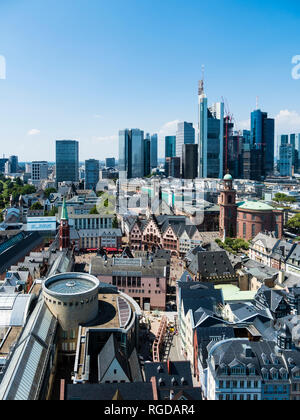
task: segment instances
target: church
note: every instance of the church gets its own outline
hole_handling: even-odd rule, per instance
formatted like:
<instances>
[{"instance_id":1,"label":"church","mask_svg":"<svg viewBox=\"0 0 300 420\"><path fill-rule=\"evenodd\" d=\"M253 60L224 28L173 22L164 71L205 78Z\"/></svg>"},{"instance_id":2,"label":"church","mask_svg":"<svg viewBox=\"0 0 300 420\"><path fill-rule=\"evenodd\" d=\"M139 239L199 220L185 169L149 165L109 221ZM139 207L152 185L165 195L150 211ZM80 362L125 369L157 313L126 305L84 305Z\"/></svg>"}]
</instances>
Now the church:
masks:
<instances>
[{"instance_id":1,"label":"church","mask_svg":"<svg viewBox=\"0 0 300 420\"><path fill-rule=\"evenodd\" d=\"M283 229L284 221L283 212L263 202L255 201L237 202L237 193L233 186L233 177L228 173L223 179L223 185L221 189L219 197L220 215L220 236L224 239L227 237L245 239L243 240L250 241L260 232L267 232L272 233L276 238L281 239L283 236Z\"/></svg>"}]
</instances>

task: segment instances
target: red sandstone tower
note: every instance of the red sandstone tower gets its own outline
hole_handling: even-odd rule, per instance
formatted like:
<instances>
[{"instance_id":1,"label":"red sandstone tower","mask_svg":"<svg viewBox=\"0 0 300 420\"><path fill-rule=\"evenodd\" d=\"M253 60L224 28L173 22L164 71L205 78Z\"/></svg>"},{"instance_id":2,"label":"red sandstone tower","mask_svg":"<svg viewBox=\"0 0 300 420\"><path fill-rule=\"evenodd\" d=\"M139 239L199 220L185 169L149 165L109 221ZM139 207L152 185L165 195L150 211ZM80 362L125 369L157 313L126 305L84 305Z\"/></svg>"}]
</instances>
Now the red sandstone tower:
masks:
<instances>
[{"instance_id":1,"label":"red sandstone tower","mask_svg":"<svg viewBox=\"0 0 300 420\"><path fill-rule=\"evenodd\" d=\"M60 226L59 230L60 250L67 249L70 247L70 229L68 219L68 214L65 200L64 198L62 209Z\"/></svg>"},{"instance_id":2,"label":"red sandstone tower","mask_svg":"<svg viewBox=\"0 0 300 420\"><path fill-rule=\"evenodd\" d=\"M219 226L221 238L229 237L236 238L237 234L237 215L236 192L233 186L233 179L231 175L227 173L223 180L223 188L220 193L219 199L220 213L220 221Z\"/></svg>"}]
</instances>

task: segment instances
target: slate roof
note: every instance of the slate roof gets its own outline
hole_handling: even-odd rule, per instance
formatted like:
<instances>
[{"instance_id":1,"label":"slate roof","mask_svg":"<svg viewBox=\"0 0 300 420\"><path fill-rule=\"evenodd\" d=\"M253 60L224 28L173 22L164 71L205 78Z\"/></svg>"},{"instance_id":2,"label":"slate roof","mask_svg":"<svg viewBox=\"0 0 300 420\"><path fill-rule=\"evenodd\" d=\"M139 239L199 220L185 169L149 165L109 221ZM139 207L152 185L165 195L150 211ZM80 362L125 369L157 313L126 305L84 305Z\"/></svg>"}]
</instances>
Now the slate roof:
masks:
<instances>
[{"instance_id":1,"label":"slate roof","mask_svg":"<svg viewBox=\"0 0 300 420\"><path fill-rule=\"evenodd\" d=\"M204 277L217 276L230 275L234 275L235 271L230 261L226 252L224 251L211 252L205 251L207 252L199 252L192 261L188 268L194 275L199 274Z\"/></svg>"},{"instance_id":2,"label":"slate roof","mask_svg":"<svg viewBox=\"0 0 300 420\"><path fill-rule=\"evenodd\" d=\"M265 302L270 310L274 313L277 309L282 300L286 297L286 292L282 290L277 290L271 289L266 286L263 285L258 291L256 295L255 300L259 302L265 301Z\"/></svg>"},{"instance_id":3,"label":"slate roof","mask_svg":"<svg viewBox=\"0 0 300 420\"><path fill-rule=\"evenodd\" d=\"M151 383L136 382L134 383L106 384L85 384L67 385L66 387L65 400L106 401L112 401L118 390L120 399L130 401L153 401L153 391Z\"/></svg>"},{"instance_id":4,"label":"slate roof","mask_svg":"<svg viewBox=\"0 0 300 420\"><path fill-rule=\"evenodd\" d=\"M116 358L122 369L130 381L130 371L128 362L125 356L122 352L117 342L115 335L111 334L108 340L101 351L98 356L98 381L101 382L113 361L114 361Z\"/></svg>"}]
</instances>

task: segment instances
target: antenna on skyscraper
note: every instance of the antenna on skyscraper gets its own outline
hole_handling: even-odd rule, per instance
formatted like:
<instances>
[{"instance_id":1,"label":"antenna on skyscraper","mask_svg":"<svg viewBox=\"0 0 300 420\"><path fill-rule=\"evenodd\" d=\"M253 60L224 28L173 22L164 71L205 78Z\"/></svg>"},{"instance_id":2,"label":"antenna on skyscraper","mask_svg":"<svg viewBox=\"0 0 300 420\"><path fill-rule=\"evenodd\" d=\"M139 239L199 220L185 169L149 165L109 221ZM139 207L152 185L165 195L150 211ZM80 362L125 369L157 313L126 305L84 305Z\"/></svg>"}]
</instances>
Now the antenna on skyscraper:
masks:
<instances>
[{"instance_id":1,"label":"antenna on skyscraper","mask_svg":"<svg viewBox=\"0 0 300 420\"><path fill-rule=\"evenodd\" d=\"M198 93L199 95L203 95L204 93L204 81L205 67L206 66L202 65L202 80L199 81L199 86Z\"/></svg>"}]
</instances>

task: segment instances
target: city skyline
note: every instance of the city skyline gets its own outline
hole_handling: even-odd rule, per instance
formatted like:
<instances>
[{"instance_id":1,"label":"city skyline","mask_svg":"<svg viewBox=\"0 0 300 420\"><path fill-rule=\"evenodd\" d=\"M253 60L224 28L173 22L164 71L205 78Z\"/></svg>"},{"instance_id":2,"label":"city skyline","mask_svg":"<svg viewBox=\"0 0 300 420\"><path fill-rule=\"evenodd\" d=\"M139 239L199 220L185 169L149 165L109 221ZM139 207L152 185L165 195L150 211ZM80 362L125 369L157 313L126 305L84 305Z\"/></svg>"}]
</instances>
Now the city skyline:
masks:
<instances>
[{"instance_id":1,"label":"city skyline","mask_svg":"<svg viewBox=\"0 0 300 420\"><path fill-rule=\"evenodd\" d=\"M224 97L240 128L250 128L250 116L258 96L259 108L276 119L276 135L300 131L300 111L296 95L300 82L292 77L292 59L298 52L297 38L299 19L299 5L265 2L263 6L257 1L252 2L251 9L234 1L215 7L192 0L188 3L165 1L162 5L155 1L155 7L132 0L125 5L116 0L109 5L91 0L87 6L80 0L75 4L67 0L62 3L45 1L42 6L37 0L2 2L0 9L0 55L6 59L6 79L0 80L1 106L2 123L0 129L1 155L19 154L20 161L41 160L54 160L55 152L54 143L56 139L72 138L79 141L82 146L80 159L85 160L92 157L101 160L118 154L118 131L126 127L138 127L146 132L159 133L159 157L163 157L163 144L165 135L175 135L178 121L192 121L197 130L197 83L201 76L201 65L205 64L205 89L211 102L218 102ZM192 58L190 66L177 62L178 52L183 49ZM153 21L152 31L144 31L144 23L147 18ZM227 45L239 56L234 65ZM135 27L126 24L126 16L135 18ZM201 41L204 33L211 35L209 45ZM148 65L136 66L136 54ZM249 24L254 20L256 24L256 31L250 31ZM273 30L278 26L288 28L287 32ZM235 25L224 25L225 19L235 21ZM264 43L258 51L256 46L262 38ZM240 18L245 12L249 18L247 22ZM53 23L42 29L47 19ZM200 12L202 17L200 25L197 18ZM177 66L169 66L176 59ZM16 29L11 32L12 21ZM73 30L78 27L78 34Z\"/></svg>"}]
</instances>

